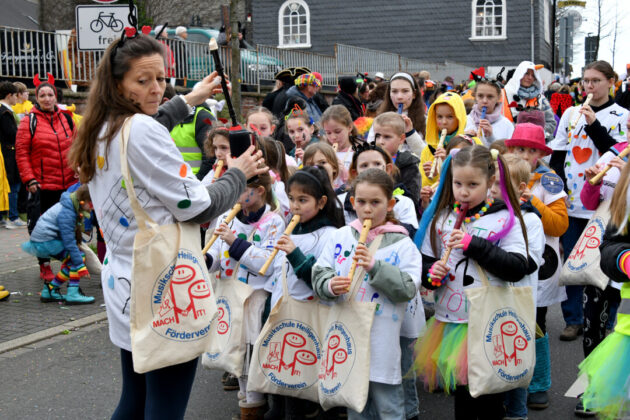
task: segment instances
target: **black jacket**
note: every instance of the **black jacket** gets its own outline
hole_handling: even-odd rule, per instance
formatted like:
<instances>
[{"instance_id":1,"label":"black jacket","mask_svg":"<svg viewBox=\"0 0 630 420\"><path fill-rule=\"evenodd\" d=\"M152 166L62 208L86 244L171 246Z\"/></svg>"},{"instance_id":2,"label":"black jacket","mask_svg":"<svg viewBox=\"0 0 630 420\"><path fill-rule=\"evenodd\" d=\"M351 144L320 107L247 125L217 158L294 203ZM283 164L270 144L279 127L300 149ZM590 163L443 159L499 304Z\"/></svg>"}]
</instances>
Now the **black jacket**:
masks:
<instances>
[{"instance_id":1,"label":"black jacket","mask_svg":"<svg viewBox=\"0 0 630 420\"><path fill-rule=\"evenodd\" d=\"M4 160L7 177L9 185L13 185L21 183L20 177L15 155L15 146L17 130L17 124L14 117L13 112L4 105L0 105L0 137L1 149Z\"/></svg>"},{"instance_id":2,"label":"black jacket","mask_svg":"<svg viewBox=\"0 0 630 420\"><path fill-rule=\"evenodd\" d=\"M322 94L318 92L313 96L313 100L321 111L324 112L330 105Z\"/></svg>"},{"instance_id":3,"label":"black jacket","mask_svg":"<svg viewBox=\"0 0 630 420\"><path fill-rule=\"evenodd\" d=\"M333 105L342 105L347 108L351 115L353 121L357 119L363 115L363 111L360 100L352 95L342 91L339 91L337 95L332 102Z\"/></svg>"},{"instance_id":4,"label":"black jacket","mask_svg":"<svg viewBox=\"0 0 630 420\"><path fill-rule=\"evenodd\" d=\"M469 245L464 254L466 258L458 264L466 264L464 286L470 285L474 281L471 276L468 283L466 274L469 270L475 270L472 262L468 260L471 258L477 262L481 268L504 281L513 282L517 282L527 275L536 270L536 265L531 258L526 258L521 254L512 252L508 252L486 239L473 235ZM425 288L432 289L437 289L428 282L428 272L431 266L439 259L422 254L422 262L423 268L422 283ZM495 200L494 204L488 210L485 214L490 214L508 208L502 200ZM473 215L479 211L484 204L484 202L478 206L468 210L467 215Z\"/></svg>"},{"instance_id":5,"label":"black jacket","mask_svg":"<svg viewBox=\"0 0 630 420\"><path fill-rule=\"evenodd\" d=\"M615 97L615 102L621 106L627 109L630 109L630 89L626 88L626 90L619 89Z\"/></svg>"},{"instance_id":6,"label":"black jacket","mask_svg":"<svg viewBox=\"0 0 630 420\"><path fill-rule=\"evenodd\" d=\"M395 183L400 183L404 185L405 194L404 195L409 197L414 203L416 214L419 214L420 204L421 177L419 170L420 159L409 151L398 152L395 162L396 167L398 168L400 173L395 179Z\"/></svg>"},{"instance_id":7,"label":"black jacket","mask_svg":"<svg viewBox=\"0 0 630 420\"><path fill-rule=\"evenodd\" d=\"M618 282L625 282L629 281L628 275L624 274L618 267L618 257L623 253L630 250L630 235L627 233L623 235L616 235L617 228L611 224L606 229L600 248L601 255L600 266L603 272L612 279Z\"/></svg>"},{"instance_id":8,"label":"black jacket","mask_svg":"<svg viewBox=\"0 0 630 420\"><path fill-rule=\"evenodd\" d=\"M264 107L271 111L273 110L274 104L276 97L286 88L282 87L279 89L271 92L267 94L263 100L262 105Z\"/></svg>"},{"instance_id":9,"label":"black jacket","mask_svg":"<svg viewBox=\"0 0 630 420\"><path fill-rule=\"evenodd\" d=\"M275 96L272 109L271 110L276 119L280 120L284 118L283 113L288 99L287 92L290 86L282 87Z\"/></svg>"}]
</instances>

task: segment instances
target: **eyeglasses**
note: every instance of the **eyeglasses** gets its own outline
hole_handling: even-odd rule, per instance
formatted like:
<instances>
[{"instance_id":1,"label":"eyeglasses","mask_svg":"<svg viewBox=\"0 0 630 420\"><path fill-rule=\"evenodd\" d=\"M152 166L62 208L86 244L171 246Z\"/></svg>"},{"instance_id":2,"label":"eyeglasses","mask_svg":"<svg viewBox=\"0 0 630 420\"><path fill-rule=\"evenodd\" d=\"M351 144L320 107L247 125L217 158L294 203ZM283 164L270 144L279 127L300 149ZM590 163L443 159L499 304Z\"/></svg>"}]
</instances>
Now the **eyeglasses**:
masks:
<instances>
[{"instance_id":1,"label":"eyeglasses","mask_svg":"<svg viewBox=\"0 0 630 420\"><path fill-rule=\"evenodd\" d=\"M582 82L583 86L584 85L592 84L594 86L596 86L604 80L601 79L583 79Z\"/></svg>"}]
</instances>

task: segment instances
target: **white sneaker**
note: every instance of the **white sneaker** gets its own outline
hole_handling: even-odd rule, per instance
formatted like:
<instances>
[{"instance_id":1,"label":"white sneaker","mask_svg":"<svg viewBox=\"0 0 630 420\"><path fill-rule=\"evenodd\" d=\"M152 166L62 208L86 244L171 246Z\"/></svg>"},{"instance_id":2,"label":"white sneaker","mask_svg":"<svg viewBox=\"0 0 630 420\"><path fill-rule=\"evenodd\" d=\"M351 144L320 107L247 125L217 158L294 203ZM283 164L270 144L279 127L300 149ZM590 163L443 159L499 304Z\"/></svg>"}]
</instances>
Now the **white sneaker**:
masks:
<instances>
[{"instance_id":1,"label":"white sneaker","mask_svg":"<svg viewBox=\"0 0 630 420\"><path fill-rule=\"evenodd\" d=\"M5 227L8 229L14 229L23 228L27 226L27 224L20 219L18 218L13 221L9 220L6 221Z\"/></svg>"}]
</instances>

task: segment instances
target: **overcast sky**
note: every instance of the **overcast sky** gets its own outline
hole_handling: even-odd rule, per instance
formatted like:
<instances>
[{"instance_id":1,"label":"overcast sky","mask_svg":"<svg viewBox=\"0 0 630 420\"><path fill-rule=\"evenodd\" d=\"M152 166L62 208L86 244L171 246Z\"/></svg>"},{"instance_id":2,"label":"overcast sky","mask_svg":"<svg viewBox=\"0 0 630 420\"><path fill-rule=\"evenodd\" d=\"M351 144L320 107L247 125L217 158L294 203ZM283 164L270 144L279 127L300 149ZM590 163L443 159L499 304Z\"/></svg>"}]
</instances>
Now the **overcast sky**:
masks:
<instances>
[{"instance_id":1,"label":"overcast sky","mask_svg":"<svg viewBox=\"0 0 630 420\"><path fill-rule=\"evenodd\" d=\"M607 26L604 28L605 33L614 32L614 26L615 16L619 19L614 67L616 72L621 75L626 72L626 64L630 64L630 44L627 39L630 34L630 0L603 0L603 11L602 9L603 20ZM593 35L597 33L596 5L598 0L587 0L587 4L586 8L573 8L582 14L583 20L581 27L576 31L574 39L574 57L573 61L574 77L581 75L581 70L584 65L584 38L589 32ZM602 40L600 44L598 59L607 61L613 65L612 57L613 33L609 37ZM615 4L617 7L617 12L615 15Z\"/></svg>"}]
</instances>

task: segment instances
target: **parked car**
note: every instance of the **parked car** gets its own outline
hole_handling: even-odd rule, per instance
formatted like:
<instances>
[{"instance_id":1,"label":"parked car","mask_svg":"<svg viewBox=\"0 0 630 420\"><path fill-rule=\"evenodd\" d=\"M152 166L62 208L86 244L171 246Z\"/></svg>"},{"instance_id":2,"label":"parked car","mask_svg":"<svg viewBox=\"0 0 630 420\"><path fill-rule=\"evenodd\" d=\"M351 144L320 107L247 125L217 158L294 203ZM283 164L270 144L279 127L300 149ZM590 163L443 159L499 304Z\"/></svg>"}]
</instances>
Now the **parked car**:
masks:
<instances>
[{"instance_id":1,"label":"parked car","mask_svg":"<svg viewBox=\"0 0 630 420\"><path fill-rule=\"evenodd\" d=\"M181 62L186 56L187 69L176 69L177 79L186 77L189 88L215 69L214 64L208 49L208 44L211 38L218 38L219 30L212 28L190 27L187 29L188 35L186 42L175 40L175 29L167 29L169 37L167 42L173 53L176 62ZM282 62L273 57L258 53L255 47L245 41L246 49L241 49L241 71L243 84L257 84L259 79L273 80L276 73L283 68ZM222 65L228 74L231 66L229 49L225 48L220 48Z\"/></svg>"}]
</instances>

